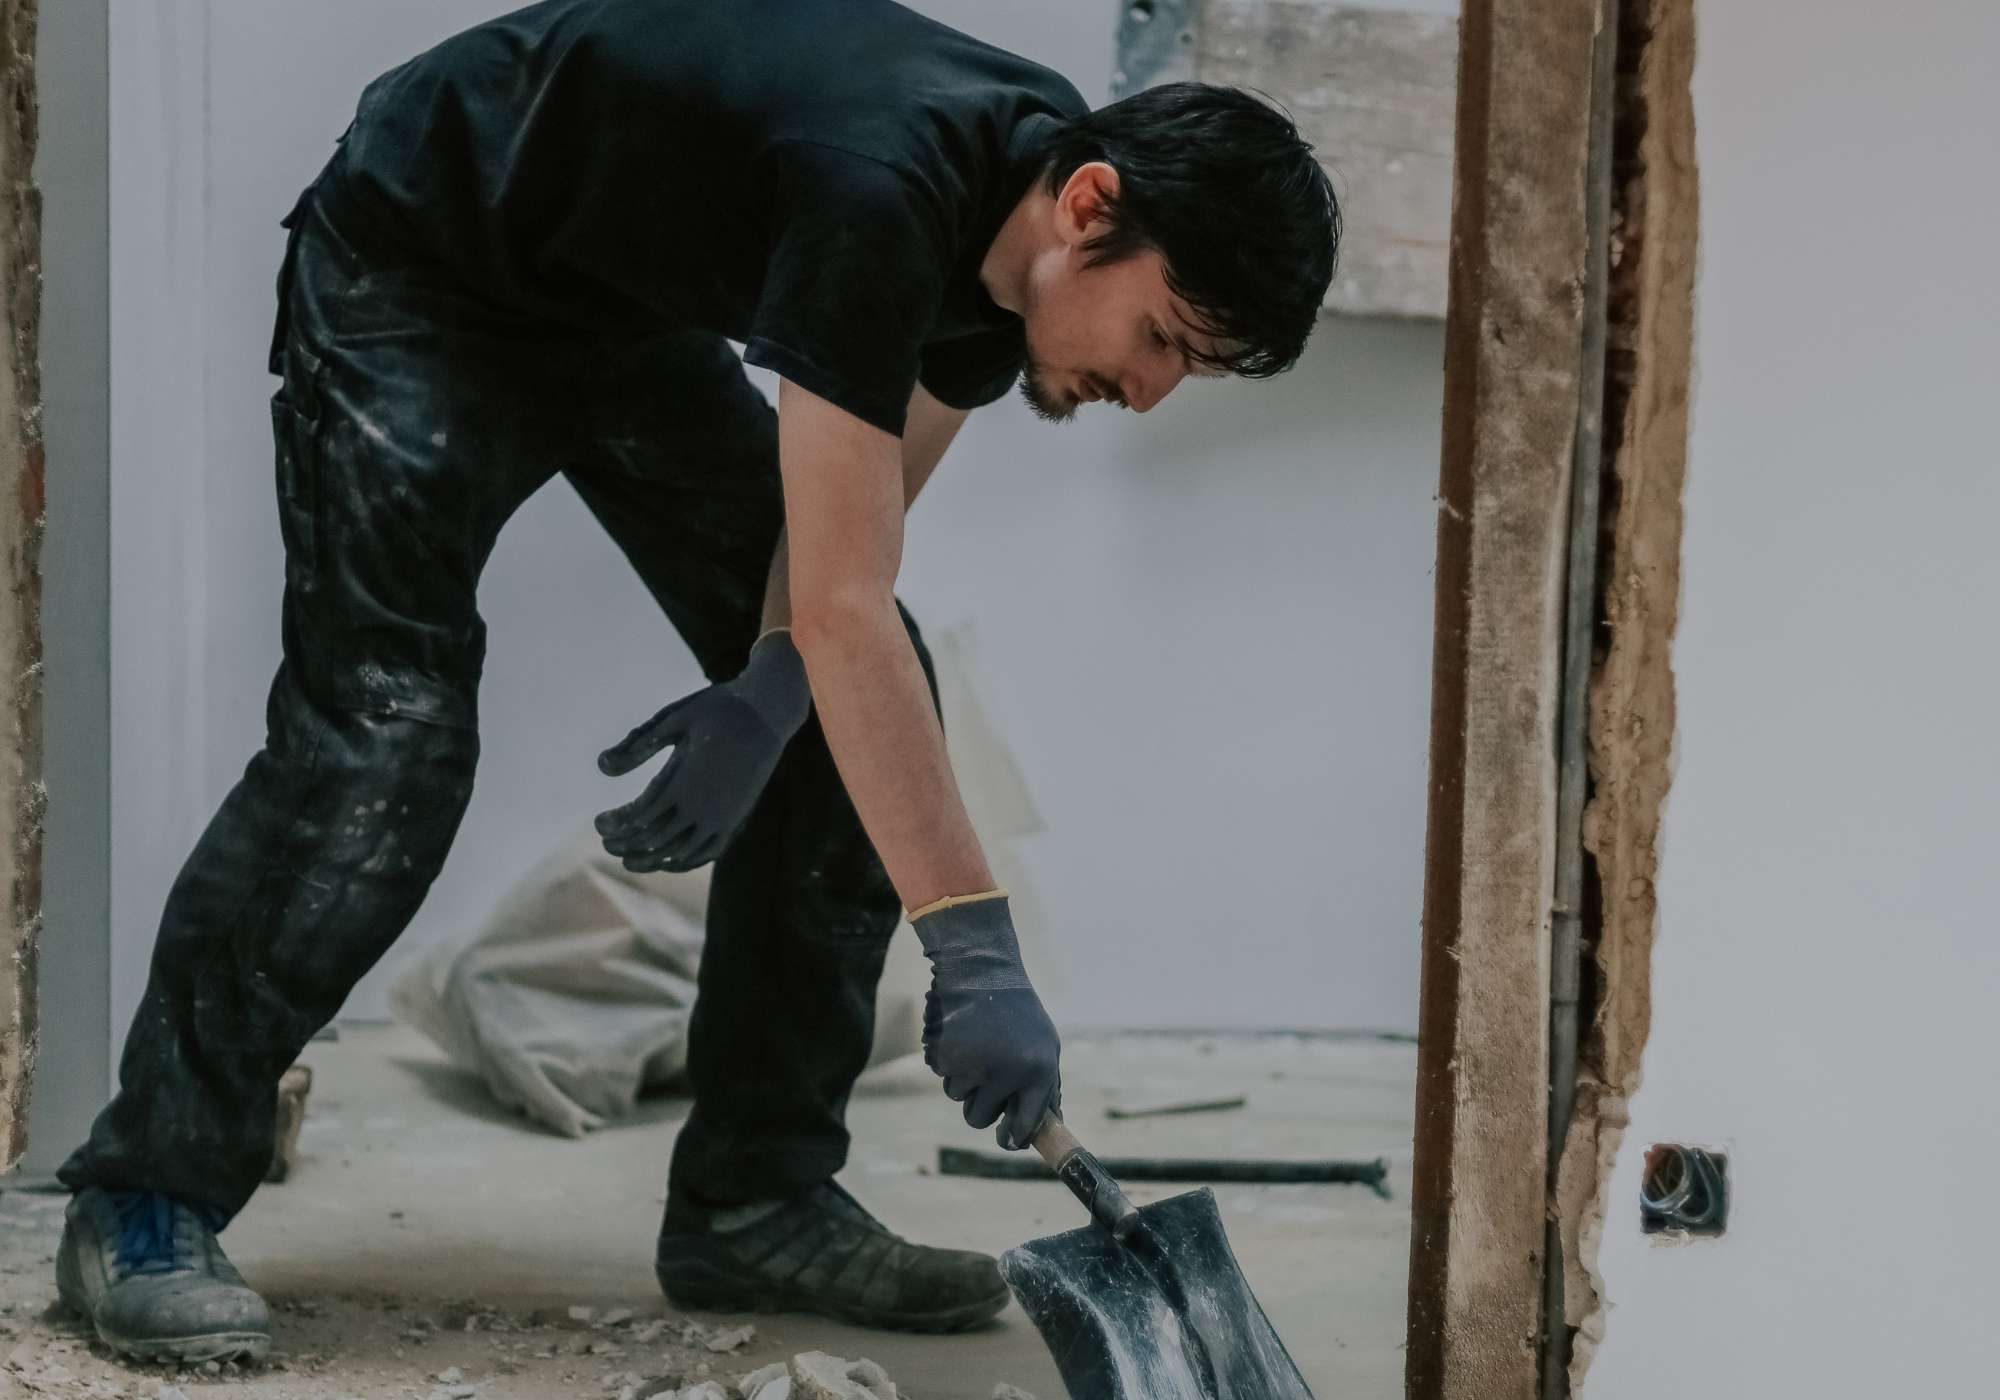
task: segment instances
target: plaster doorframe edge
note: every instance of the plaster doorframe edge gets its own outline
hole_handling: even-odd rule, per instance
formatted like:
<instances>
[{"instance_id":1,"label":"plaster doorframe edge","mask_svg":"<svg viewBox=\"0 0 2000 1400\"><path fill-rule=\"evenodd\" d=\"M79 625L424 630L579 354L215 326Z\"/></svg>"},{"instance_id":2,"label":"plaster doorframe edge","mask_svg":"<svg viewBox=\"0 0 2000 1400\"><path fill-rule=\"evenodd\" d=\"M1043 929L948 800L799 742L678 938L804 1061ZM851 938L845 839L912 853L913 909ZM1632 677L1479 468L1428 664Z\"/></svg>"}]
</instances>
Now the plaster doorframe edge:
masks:
<instances>
[{"instance_id":1,"label":"plaster doorframe edge","mask_svg":"<svg viewBox=\"0 0 2000 1400\"><path fill-rule=\"evenodd\" d=\"M1594 1248L1605 1218L1604 1191L1645 1039L1658 820L1671 776L1673 689L1670 654L1679 593L1680 510L1691 364L1695 184L1690 89L1694 0L1626 0L1621 28L1613 287L1598 650L1591 691L1592 797L1585 836L1603 891L1588 950L1580 1095L1554 1201L1546 1192L1550 911L1554 849L1554 748L1571 432L1577 410L1591 35L1596 6L1588 0L1467 0L1462 19L1441 477L1406 1390L1412 1400L1526 1400L1536 1394L1543 1237L1551 1209L1563 1227L1566 1324L1581 1327L1570 1379L1578 1383L1604 1327Z\"/></svg>"},{"instance_id":2,"label":"plaster doorframe edge","mask_svg":"<svg viewBox=\"0 0 2000 1400\"><path fill-rule=\"evenodd\" d=\"M1599 580L1600 642L1592 679L1590 725L1593 796L1585 815L1584 841L1599 878L1592 994L1579 1059L1578 1102L1561 1163L1555 1203L1564 1245L1566 1323L1578 1330L1569 1371L1570 1392L1577 1395L1605 1330L1608 1303L1596 1258L1610 1208L1608 1191L1651 1023L1650 965L1656 924L1660 825L1673 775L1676 700L1672 656L1681 588L1681 534L1691 395L1699 194L1692 93L1696 0L1629 0L1621 32L1619 155L1614 198L1615 266ZM1637 1203L1628 1201L1623 1219L1635 1227Z\"/></svg>"},{"instance_id":3,"label":"plaster doorframe edge","mask_svg":"<svg viewBox=\"0 0 2000 1400\"><path fill-rule=\"evenodd\" d=\"M46 511L39 352L41 303L41 200L33 178L39 114L35 73L37 0L0 0L0 206L0 312L7 333L0 340L0 484L12 506L0 515L0 555L7 565L0 586L0 650L10 682L0 702L0 895L6 903L0 918L0 1172L14 1168L27 1149L31 1085L38 1045L37 955L42 923L42 845L46 800L43 766L42 544Z\"/></svg>"}]
</instances>

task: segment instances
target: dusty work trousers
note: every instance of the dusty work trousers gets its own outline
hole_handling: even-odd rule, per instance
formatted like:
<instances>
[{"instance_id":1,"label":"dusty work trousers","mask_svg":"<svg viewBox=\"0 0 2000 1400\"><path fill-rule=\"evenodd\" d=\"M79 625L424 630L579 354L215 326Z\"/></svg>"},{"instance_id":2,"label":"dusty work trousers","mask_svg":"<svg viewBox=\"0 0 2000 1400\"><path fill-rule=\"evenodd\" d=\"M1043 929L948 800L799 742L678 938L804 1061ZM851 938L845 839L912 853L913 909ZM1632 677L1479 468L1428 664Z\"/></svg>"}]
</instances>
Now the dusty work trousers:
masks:
<instances>
[{"instance_id":1,"label":"dusty work trousers","mask_svg":"<svg viewBox=\"0 0 2000 1400\"><path fill-rule=\"evenodd\" d=\"M560 470L621 548L713 681L738 674L758 631L766 576L783 518L774 415L723 338L689 328L616 340L531 323L466 294L443 269L385 255L336 204L328 211L310 193L293 216L273 355L278 494L286 555L282 664L269 695L266 742L202 836L167 899L147 987L121 1060L119 1092L59 1174L71 1188L151 1189L231 1215L253 1194L272 1156L277 1078L410 921L444 860L471 794L478 749L475 700L485 646L475 587L502 524ZM674 1185L712 1202L732 1203L796 1191L831 1176L846 1160L846 1095L870 1053L875 989L900 905L841 783L815 717L792 740L745 828L715 867L688 1061L696 1102L674 1152ZM630 696L635 723L672 696ZM927 675L931 661L904 614Z\"/></svg>"}]
</instances>

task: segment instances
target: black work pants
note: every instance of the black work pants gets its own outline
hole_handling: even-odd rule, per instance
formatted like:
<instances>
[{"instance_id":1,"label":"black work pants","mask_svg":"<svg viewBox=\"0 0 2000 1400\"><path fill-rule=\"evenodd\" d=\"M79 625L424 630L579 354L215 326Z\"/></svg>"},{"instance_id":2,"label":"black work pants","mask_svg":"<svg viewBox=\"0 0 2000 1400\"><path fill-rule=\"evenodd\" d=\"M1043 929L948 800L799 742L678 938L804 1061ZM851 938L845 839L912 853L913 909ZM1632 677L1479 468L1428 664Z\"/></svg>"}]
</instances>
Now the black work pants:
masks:
<instances>
[{"instance_id":1,"label":"black work pants","mask_svg":"<svg viewBox=\"0 0 2000 1400\"><path fill-rule=\"evenodd\" d=\"M307 196L293 217L272 367L285 381L273 404L286 574L282 664L269 695L266 742L203 835L168 896L146 990L121 1060L119 1092L59 1174L71 1188L152 1189L233 1215L256 1189L272 1156L277 1078L408 924L443 862L471 794L478 749L476 695L485 646L475 587L502 524L560 470L625 553L712 680L738 673L758 632L765 581L783 519L775 416L724 339L692 328L621 339L552 329L477 300L440 268L386 255ZM716 865L688 1061L696 1101L673 1156L675 1186L717 1203L791 1193L832 1175L846 1160L845 1100L871 1049L875 989L900 906L812 718L791 742L746 827ZM670 697L631 696L636 721ZM931 660L904 614L927 675Z\"/></svg>"}]
</instances>

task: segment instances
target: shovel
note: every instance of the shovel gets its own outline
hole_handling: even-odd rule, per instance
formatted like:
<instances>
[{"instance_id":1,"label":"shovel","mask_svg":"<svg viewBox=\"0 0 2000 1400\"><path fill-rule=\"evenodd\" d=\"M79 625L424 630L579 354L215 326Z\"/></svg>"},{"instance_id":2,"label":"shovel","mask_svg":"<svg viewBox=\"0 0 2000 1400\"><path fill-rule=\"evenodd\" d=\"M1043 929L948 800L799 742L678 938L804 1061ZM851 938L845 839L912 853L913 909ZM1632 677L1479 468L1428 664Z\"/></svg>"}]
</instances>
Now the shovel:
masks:
<instances>
[{"instance_id":1,"label":"shovel","mask_svg":"<svg viewBox=\"0 0 2000 1400\"><path fill-rule=\"evenodd\" d=\"M1312 1400L1311 1393L1252 1293L1226 1240L1212 1192L1207 1187L1138 1208L1052 1111L1038 1128L1031 1145L1092 1214L1092 1225L1022 1245L1001 1256L999 1270L1049 1347L1072 1400Z\"/></svg>"}]
</instances>

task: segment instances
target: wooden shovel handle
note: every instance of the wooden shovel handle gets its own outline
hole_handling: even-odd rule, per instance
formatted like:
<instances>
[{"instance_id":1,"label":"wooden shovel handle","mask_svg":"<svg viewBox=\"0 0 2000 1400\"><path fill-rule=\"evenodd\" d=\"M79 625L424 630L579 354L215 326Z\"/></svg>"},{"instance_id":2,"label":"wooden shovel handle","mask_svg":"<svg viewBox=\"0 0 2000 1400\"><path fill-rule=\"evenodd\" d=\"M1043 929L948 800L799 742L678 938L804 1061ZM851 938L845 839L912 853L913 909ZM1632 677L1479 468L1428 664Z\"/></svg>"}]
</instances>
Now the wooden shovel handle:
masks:
<instances>
[{"instance_id":1,"label":"wooden shovel handle","mask_svg":"<svg viewBox=\"0 0 2000 1400\"><path fill-rule=\"evenodd\" d=\"M1090 1212L1093 1218L1116 1238L1129 1243L1140 1224L1138 1213L1116 1182L1091 1153L1085 1149L1054 1110L1048 1111L1030 1142L1039 1155Z\"/></svg>"}]
</instances>

